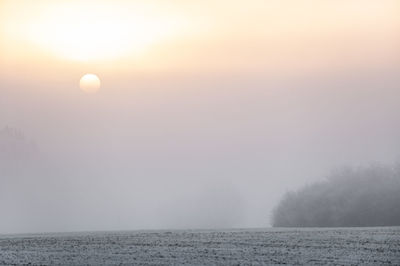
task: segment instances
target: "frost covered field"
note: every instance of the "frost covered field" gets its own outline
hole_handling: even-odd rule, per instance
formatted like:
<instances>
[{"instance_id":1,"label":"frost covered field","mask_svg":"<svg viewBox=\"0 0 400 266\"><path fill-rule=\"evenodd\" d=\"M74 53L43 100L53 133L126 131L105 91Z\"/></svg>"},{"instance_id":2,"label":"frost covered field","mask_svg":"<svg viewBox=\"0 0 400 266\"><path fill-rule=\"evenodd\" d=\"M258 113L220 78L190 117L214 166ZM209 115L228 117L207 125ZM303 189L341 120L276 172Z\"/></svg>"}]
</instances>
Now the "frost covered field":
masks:
<instances>
[{"instance_id":1,"label":"frost covered field","mask_svg":"<svg viewBox=\"0 0 400 266\"><path fill-rule=\"evenodd\" d=\"M52 234L30 235L0 235L0 265L18 265L22 264L45 265L118 264L196 264L200 265L215 264L330 264L353 265L358 264L381 265L400 265L400 227L382 227L378 228L279 229L229 230L199 231L153 231L107 232Z\"/></svg>"}]
</instances>

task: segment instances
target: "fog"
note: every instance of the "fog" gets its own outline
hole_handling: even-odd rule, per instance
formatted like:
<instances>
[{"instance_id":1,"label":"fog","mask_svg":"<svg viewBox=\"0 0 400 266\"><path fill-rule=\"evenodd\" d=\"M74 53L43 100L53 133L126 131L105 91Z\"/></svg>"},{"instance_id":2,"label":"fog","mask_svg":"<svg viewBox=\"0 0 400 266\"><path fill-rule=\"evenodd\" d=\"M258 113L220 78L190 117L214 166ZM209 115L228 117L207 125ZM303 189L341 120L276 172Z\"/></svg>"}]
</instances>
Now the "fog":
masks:
<instances>
[{"instance_id":1,"label":"fog","mask_svg":"<svg viewBox=\"0 0 400 266\"><path fill-rule=\"evenodd\" d=\"M17 129L24 137L3 137L2 158L12 157L1 162L8 170L2 173L1 200L2 219L1 226L3 232L145 229L158 228L200 228L255 227L270 226L270 212L285 192L324 177L330 168L342 165L362 165L372 161L390 163L398 158L399 137L397 77L364 75L347 79L343 75L338 78L291 83L286 81L269 82L242 80L221 82L217 80L178 82L167 91L162 80L144 89L136 89L134 93L121 92L121 96L109 95L107 91L94 97L51 92L39 94L30 86L19 83L2 82L1 120L6 127ZM8 144L15 138L18 145Z\"/></svg>"},{"instance_id":2,"label":"fog","mask_svg":"<svg viewBox=\"0 0 400 266\"><path fill-rule=\"evenodd\" d=\"M206 1L191 3L184 1L142 1L115 1L102 1L96 8L78 1L67 1L70 10L64 13L59 1L0 1L0 190L0 233L12 233L54 231L263 227L271 226L272 211L285 193L323 179L330 170L345 165L357 167L374 163L390 164L399 160L400 136L399 110L400 26L398 0L305 1ZM97 93L87 94L79 88L79 80L86 73L94 73L101 79L101 87ZM164 19L175 27L167 39L161 38ZM128 51L135 43L143 45L143 51ZM85 56L93 48L93 58L86 61L76 55ZM137 28L137 13L145 23ZM96 26L91 35L82 30ZM86 20L88 6L92 15ZM117 51L119 41L125 45ZM152 29L147 35L146 26Z\"/></svg>"}]
</instances>

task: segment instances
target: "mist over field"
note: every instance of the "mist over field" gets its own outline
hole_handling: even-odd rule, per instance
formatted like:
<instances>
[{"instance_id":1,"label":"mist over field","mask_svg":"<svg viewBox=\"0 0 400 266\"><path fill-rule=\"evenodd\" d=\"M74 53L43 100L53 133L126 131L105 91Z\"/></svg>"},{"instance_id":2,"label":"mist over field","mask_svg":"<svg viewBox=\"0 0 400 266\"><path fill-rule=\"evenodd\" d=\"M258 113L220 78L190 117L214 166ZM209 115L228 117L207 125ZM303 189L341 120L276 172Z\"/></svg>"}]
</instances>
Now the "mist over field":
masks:
<instances>
[{"instance_id":1,"label":"mist over field","mask_svg":"<svg viewBox=\"0 0 400 266\"><path fill-rule=\"evenodd\" d=\"M385 225L392 219L380 214L382 220L347 218L353 207L364 217L376 214L370 211L369 206L393 208L394 194L386 192L387 187L394 189L395 178L381 180L379 176L398 175L387 170L355 170L353 178L323 181L328 172L343 165L363 169L371 163L390 165L400 160L399 86L400 82L400 8L398 0L373 0L323 1L317 0L181 1L140 0L58 1L0 0L0 234L7 233L110 230L267 227L273 225ZM307 217L291 211L297 198ZM279 203L283 212L272 216ZM280 203L287 191L299 191L290 194ZM349 201L336 202L341 195ZM335 214L343 210L347 216Z\"/></svg>"},{"instance_id":2,"label":"mist over field","mask_svg":"<svg viewBox=\"0 0 400 266\"><path fill-rule=\"evenodd\" d=\"M172 228L206 228L263 227L271 225L272 211L286 191L299 189L305 185L322 180L331 169L343 165L357 166L377 162L389 164L397 160L399 143L397 77L363 75L356 78L315 82L305 81L294 84L283 82L260 85L249 81L236 84L210 82L177 84L176 91L165 91L161 84L142 91L124 92L121 96L97 95L91 99L82 99L78 94L61 99L56 92L48 93L46 99L12 83L6 84L3 101L0 114L9 127L21 133L2 134L2 141L12 146L2 146L2 158L12 158L1 162L9 174L2 174L1 204L4 215L0 222L3 232L18 232ZM163 95L153 101L155 93ZM28 93L29 97L22 96L22 91Z\"/></svg>"}]
</instances>

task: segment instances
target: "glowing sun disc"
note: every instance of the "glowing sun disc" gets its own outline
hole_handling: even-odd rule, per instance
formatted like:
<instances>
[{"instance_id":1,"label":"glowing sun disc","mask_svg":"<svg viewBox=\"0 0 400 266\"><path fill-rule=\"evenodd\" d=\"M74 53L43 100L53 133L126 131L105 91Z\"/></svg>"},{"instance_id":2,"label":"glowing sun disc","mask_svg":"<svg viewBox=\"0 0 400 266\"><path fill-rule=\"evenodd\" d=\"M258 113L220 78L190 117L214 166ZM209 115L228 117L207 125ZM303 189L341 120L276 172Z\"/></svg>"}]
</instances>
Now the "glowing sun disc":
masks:
<instances>
[{"instance_id":1,"label":"glowing sun disc","mask_svg":"<svg viewBox=\"0 0 400 266\"><path fill-rule=\"evenodd\" d=\"M85 74L80 80L80 84L79 82L80 87L84 92L89 93L96 93L99 89L101 84L100 80L97 75L93 74Z\"/></svg>"}]
</instances>

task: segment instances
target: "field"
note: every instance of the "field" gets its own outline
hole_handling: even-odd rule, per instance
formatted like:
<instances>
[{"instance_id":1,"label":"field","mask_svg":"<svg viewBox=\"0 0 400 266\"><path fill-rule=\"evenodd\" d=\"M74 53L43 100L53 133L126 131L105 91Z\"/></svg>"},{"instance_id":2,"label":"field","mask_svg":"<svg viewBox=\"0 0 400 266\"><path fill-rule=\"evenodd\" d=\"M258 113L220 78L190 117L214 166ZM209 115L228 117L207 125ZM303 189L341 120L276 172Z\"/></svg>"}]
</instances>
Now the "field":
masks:
<instances>
[{"instance_id":1,"label":"field","mask_svg":"<svg viewBox=\"0 0 400 266\"><path fill-rule=\"evenodd\" d=\"M234 265L243 264L247 265L280 264L329 264L352 265L360 264L373 265L400 265L400 227L381 227L377 228L325 228L302 229L292 228L284 229L220 230L152 231L106 232L65 233L28 235L0 235L0 265L80 265L84 264L101 265L157 264L168 265L175 264L208 265L223 264Z\"/></svg>"}]
</instances>

